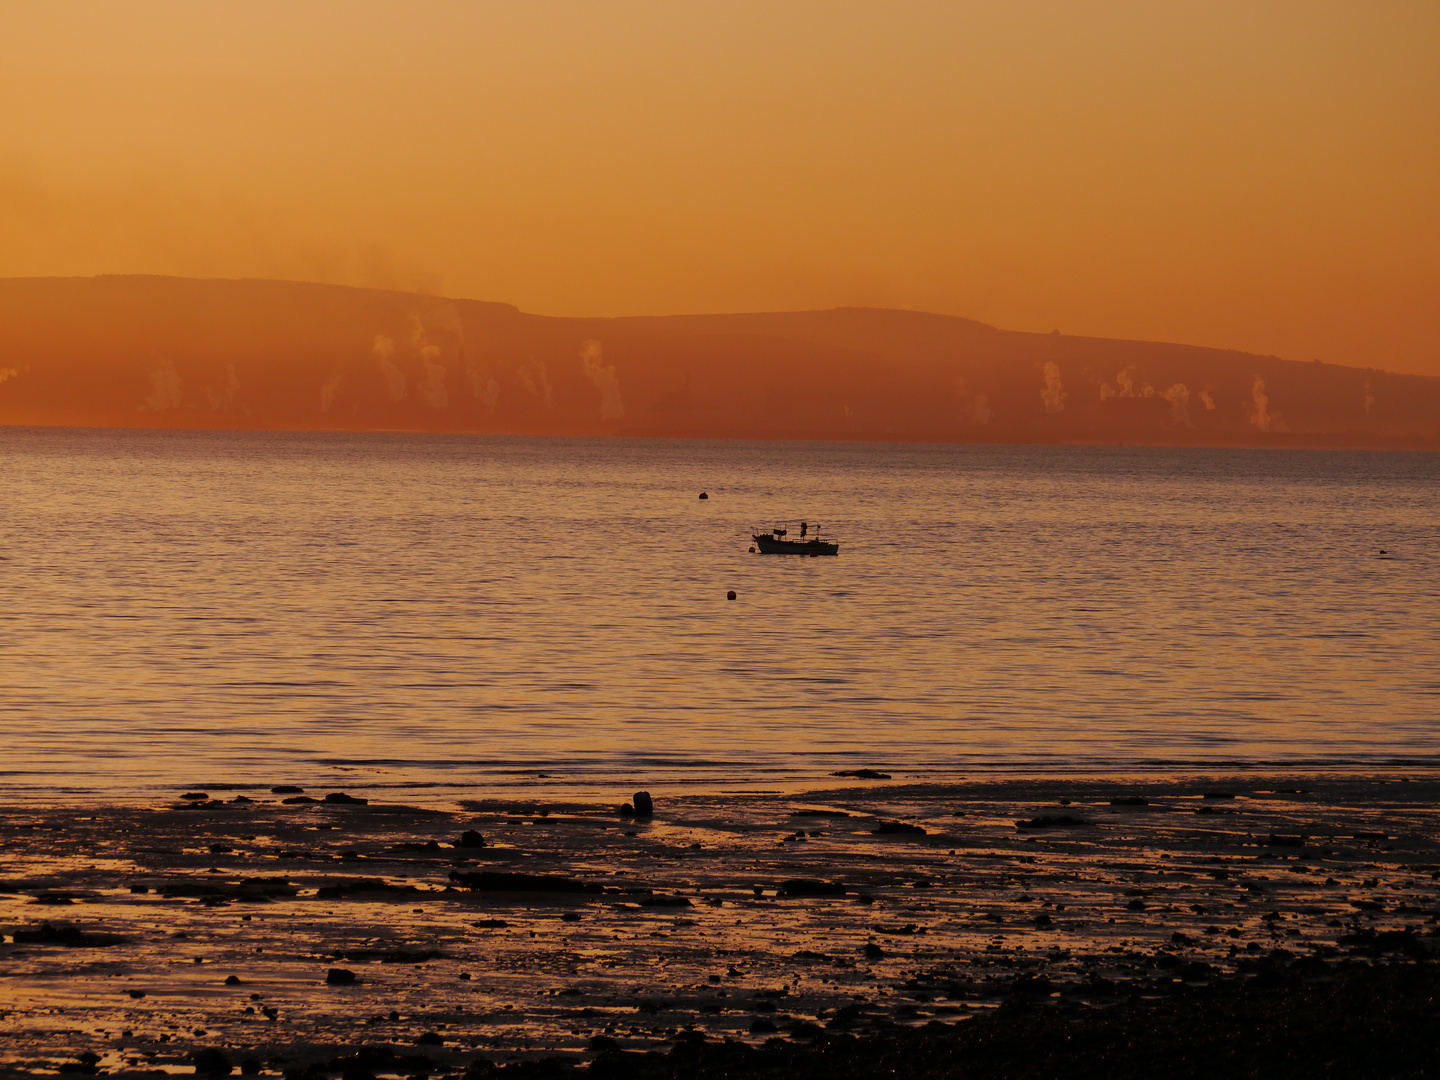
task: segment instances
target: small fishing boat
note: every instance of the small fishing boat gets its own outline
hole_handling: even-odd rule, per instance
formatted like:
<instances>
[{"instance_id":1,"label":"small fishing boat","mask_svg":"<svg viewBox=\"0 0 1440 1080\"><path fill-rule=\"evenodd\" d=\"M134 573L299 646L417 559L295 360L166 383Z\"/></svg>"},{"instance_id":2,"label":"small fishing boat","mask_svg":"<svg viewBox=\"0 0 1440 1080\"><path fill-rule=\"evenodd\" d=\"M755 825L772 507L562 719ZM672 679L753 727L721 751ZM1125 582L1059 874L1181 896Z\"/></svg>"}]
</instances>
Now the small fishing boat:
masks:
<instances>
[{"instance_id":1,"label":"small fishing boat","mask_svg":"<svg viewBox=\"0 0 1440 1080\"><path fill-rule=\"evenodd\" d=\"M822 555L833 556L838 555L838 543L820 539L820 526L814 526L814 536L809 536L811 526L806 522L800 522L800 539L787 539L790 530L784 525L777 526L766 532L759 530L751 530L756 552L763 554L777 554Z\"/></svg>"}]
</instances>

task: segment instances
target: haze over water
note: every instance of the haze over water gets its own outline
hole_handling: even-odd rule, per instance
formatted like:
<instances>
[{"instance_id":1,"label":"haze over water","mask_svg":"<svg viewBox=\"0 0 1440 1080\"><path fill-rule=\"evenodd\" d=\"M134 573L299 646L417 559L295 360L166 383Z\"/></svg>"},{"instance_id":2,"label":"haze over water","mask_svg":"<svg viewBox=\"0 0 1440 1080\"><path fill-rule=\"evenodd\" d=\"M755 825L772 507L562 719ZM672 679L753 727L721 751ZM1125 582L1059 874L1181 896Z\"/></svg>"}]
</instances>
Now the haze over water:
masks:
<instances>
[{"instance_id":1,"label":"haze over water","mask_svg":"<svg viewBox=\"0 0 1440 1080\"><path fill-rule=\"evenodd\" d=\"M293 783L415 800L514 787L581 793L638 785L789 783L860 765L943 779L988 767L1101 769L1196 765L1435 763L1440 757L1440 575L1437 455L1393 453L556 439L455 436L251 434L0 429L0 711L7 750L0 788L134 799L175 787ZM805 517L841 541L838 559L751 556L746 526Z\"/></svg>"}]
</instances>

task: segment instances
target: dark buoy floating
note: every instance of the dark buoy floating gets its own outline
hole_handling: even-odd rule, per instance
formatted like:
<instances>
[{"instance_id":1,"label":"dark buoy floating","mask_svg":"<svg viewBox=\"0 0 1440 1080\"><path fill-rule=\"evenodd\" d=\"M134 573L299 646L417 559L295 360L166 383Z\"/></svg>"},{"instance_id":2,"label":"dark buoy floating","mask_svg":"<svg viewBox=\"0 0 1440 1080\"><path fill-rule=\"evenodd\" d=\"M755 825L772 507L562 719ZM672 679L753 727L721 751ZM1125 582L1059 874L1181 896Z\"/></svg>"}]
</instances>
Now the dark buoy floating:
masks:
<instances>
[{"instance_id":1,"label":"dark buoy floating","mask_svg":"<svg viewBox=\"0 0 1440 1080\"><path fill-rule=\"evenodd\" d=\"M708 500L708 494L702 491L698 497L701 500Z\"/></svg>"},{"instance_id":2,"label":"dark buoy floating","mask_svg":"<svg viewBox=\"0 0 1440 1080\"><path fill-rule=\"evenodd\" d=\"M727 591L727 600L733 601L736 600L737 596L736 592L733 590Z\"/></svg>"},{"instance_id":3,"label":"dark buoy floating","mask_svg":"<svg viewBox=\"0 0 1440 1080\"><path fill-rule=\"evenodd\" d=\"M1380 555L1385 555L1389 553L1383 548L1378 550Z\"/></svg>"}]
</instances>

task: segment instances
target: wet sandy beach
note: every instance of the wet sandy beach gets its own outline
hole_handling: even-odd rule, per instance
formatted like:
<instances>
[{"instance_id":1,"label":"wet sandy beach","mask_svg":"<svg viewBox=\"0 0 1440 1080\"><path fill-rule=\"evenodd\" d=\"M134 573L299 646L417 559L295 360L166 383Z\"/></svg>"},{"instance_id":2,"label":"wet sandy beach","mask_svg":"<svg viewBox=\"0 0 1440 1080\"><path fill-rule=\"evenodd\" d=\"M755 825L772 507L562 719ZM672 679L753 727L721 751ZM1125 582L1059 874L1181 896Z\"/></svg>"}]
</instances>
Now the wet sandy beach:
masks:
<instances>
[{"instance_id":1,"label":"wet sandy beach","mask_svg":"<svg viewBox=\"0 0 1440 1080\"><path fill-rule=\"evenodd\" d=\"M219 1050L235 1068L260 1075L345 1073L344 1059L363 1046L393 1048L363 1066L371 1074L461 1073L475 1061L615 1059L616 1051L667 1051L691 1039L805 1043L847 1033L864 1036L990 1015L1007 1003L1060 1013L1168 1000L1212 986L1233 988L1280 971L1322 980L1361 964L1426 962L1440 949L1440 776L1415 770L1389 775L1230 774L992 779L945 786L840 778L830 790L673 796L656 789L653 818L619 817L615 805L486 800L443 809L325 800L328 791L207 790L151 806L6 806L1 810L0 1060L11 1073L194 1071L197 1051Z\"/></svg>"}]
</instances>

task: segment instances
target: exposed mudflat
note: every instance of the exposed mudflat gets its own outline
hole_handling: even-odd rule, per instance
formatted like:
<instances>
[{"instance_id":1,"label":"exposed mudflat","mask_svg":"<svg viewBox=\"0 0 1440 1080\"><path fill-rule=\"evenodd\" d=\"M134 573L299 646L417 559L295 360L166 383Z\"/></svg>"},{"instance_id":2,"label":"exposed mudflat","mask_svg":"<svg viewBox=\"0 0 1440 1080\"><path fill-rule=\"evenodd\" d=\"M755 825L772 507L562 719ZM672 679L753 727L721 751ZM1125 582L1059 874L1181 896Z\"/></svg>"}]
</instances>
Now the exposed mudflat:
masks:
<instances>
[{"instance_id":1,"label":"exposed mudflat","mask_svg":"<svg viewBox=\"0 0 1440 1080\"><path fill-rule=\"evenodd\" d=\"M1406 776L1265 774L992 780L941 787L846 779L833 791L656 796L653 818L619 818L612 806L480 801L449 810L337 802L289 803L262 789L146 807L90 806L0 807L0 1060L13 1072L194 1070L197 1050L220 1049L231 1064L264 1074L345 1069L344 1059L363 1046L394 1048L363 1059L368 1073L461 1072L480 1055L495 1063L560 1055L578 1062L708 1040L809 1042L847 1033L893 1040L902 1029L990 1014L1003 1003L1057 1016L1240 989L1259 978L1354 979L1357 964L1423 962L1440 952L1440 777L1414 771Z\"/></svg>"}]
</instances>

